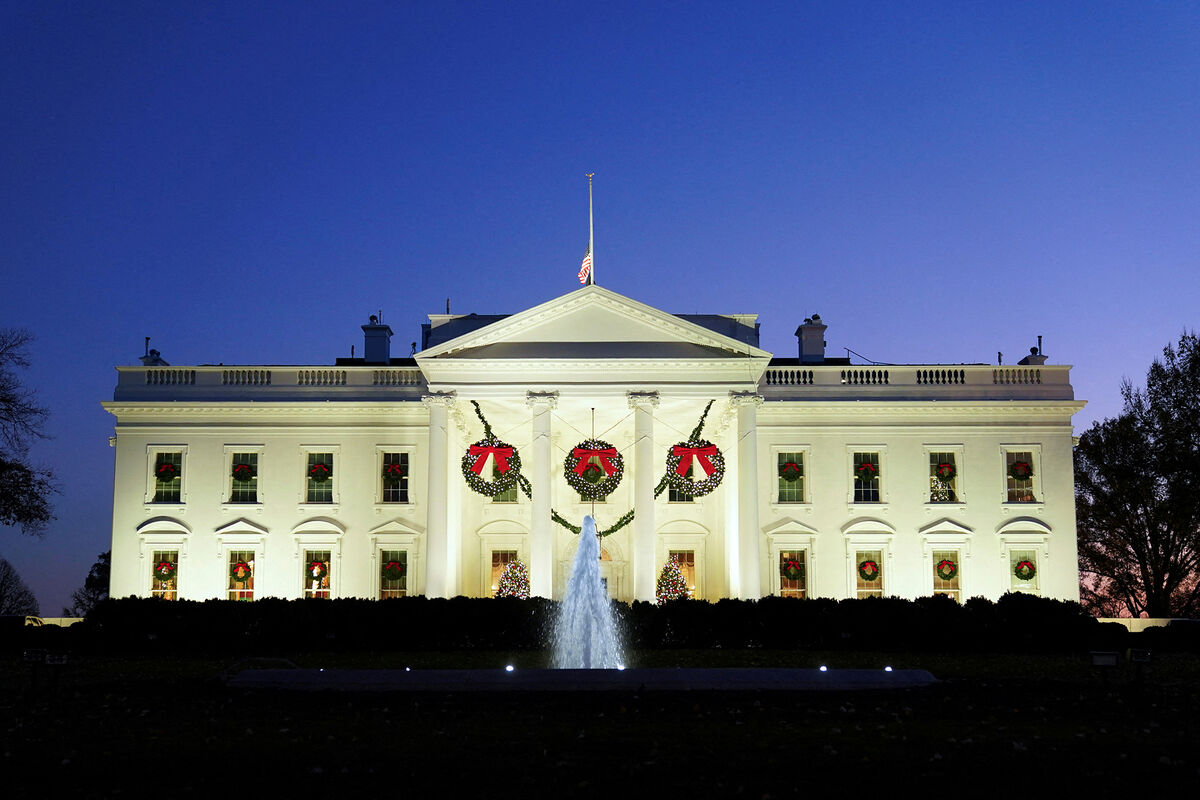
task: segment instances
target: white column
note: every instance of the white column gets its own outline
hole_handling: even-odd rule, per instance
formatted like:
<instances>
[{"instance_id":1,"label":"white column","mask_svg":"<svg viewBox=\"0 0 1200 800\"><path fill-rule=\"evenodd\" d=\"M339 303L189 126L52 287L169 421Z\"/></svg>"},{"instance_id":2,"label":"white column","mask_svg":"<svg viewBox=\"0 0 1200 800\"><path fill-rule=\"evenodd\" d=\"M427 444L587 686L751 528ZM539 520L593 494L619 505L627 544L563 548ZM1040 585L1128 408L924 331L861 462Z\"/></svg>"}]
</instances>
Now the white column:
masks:
<instances>
[{"instance_id":1,"label":"white column","mask_svg":"<svg viewBox=\"0 0 1200 800\"><path fill-rule=\"evenodd\" d=\"M760 536L758 482L758 464L756 410L763 401L762 397L753 393L732 393L730 398L738 413L738 439L737 443L738 479L738 542L739 598L744 599L757 599L762 596L759 540Z\"/></svg>"},{"instance_id":2,"label":"white column","mask_svg":"<svg viewBox=\"0 0 1200 800\"><path fill-rule=\"evenodd\" d=\"M657 392L631 392L628 396L629 406L635 411L634 474L633 569L634 600L654 601L656 597L655 532L655 507L654 488L666 459L658 458L654 444L654 409L660 404Z\"/></svg>"},{"instance_id":3,"label":"white column","mask_svg":"<svg viewBox=\"0 0 1200 800\"><path fill-rule=\"evenodd\" d=\"M449 440L448 411L455 403L454 393L436 393L423 396L422 401L429 411L429 431L427 493L427 548L425 594L430 597L448 597L454 581L455 570L450 562L447 509L448 471L448 444Z\"/></svg>"},{"instance_id":4,"label":"white column","mask_svg":"<svg viewBox=\"0 0 1200 800\"><path fill-rule=\"evenodd\" d=\"M556 407L558 396L556 392L528 392L527 405L532 409L532 442L531 467L532 481L530 561L529 567L530 591L532 596L550 598L553 591L553 537L551 513L552 499L551 469L552 465L551 430L551 411Z\"/></svg>"}]
</instances>

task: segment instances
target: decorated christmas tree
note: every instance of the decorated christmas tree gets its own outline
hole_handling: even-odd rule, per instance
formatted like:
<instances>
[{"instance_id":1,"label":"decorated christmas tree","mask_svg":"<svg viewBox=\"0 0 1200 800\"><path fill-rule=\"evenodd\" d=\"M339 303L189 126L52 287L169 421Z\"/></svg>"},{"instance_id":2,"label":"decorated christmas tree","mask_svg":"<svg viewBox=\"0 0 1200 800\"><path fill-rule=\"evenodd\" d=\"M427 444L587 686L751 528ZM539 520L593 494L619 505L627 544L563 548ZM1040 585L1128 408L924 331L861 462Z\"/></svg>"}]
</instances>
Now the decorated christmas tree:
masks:
<instances>
[{"instance_id":1,"label":"decorated christmas tree","mask_svg":"<svg viewBox=\"0 0 1200 800\"><path fill-rule=\"evenodd\" d=\"M656 593L659 604L671 600L688 599L690 595L686 582L676 558L670 558L664 567L657 582Z\"/></svg>"},{"instance_id":2,"label":"decorated christmas tree","mask_svg":"<svg viewBox=\"0 0 1200 800\"><path fill-rule=\"evenodd\" d=\"M530 589L528 572L524 563L520 559L509 562L506 566L499 580L496 597L513 597L526 600L530 595Z\"/></svg>"}]
</instances>

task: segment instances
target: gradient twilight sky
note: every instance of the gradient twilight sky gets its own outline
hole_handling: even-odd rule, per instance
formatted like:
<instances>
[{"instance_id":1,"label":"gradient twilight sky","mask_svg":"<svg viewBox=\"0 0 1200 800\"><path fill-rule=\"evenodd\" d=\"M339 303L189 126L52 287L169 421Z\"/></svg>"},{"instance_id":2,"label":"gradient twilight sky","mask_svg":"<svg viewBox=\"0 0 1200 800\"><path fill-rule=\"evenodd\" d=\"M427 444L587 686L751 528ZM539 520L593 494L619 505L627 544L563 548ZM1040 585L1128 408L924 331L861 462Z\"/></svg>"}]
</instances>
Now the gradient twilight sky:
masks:
<instances>
[{"instance_id":1,"label":"gradient twilight sky","mask_svg":"<svg viewBox=\"0 0 1200 800\"><path fill-rule=\"evenodd\" d=\"M9 0L0 4L0 236L3 248L0 327L28 327L37 337L24 378L53 416L33 458L59 473L58 519L40 540L0 528L0 550L38 594L44 615L56 615L110 539L113 420L98 404L113 395L116 365L135 364L147 335L170 363L328 364L361 343L360 323L381 308L403 355L429 312L513 313L572 290L587 241L586 172L595 172L598 283L668 312L759 313L765 350L795 356L795 326L816 311L826 320L831 356L847 348L886 362L1016 362L1042 333L1050 363L1072 363L1076 395L1090 404L1076 419L1077 431L1119 410L1122 377L1139 381L1160 349L1197 324L1200 295L1200 6L1193 2L509 2L95 3Z\"/></svg>"}]
</instances>

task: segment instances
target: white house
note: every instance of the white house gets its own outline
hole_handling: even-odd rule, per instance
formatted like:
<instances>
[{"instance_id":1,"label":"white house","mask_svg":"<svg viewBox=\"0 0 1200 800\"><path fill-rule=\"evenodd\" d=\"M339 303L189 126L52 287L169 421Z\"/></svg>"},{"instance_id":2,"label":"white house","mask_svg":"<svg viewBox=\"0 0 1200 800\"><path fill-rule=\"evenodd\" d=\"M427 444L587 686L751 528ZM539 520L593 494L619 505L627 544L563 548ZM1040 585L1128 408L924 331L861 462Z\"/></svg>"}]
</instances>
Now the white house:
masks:
<instances>
[{"instance_id":1,"label":"white house","mask_svg":"<svg viewBox=\"0 0 1200 800\"><path fill-rule=\"evenodd\" d=\"M150 353L139 367L120 367L113 401L102 404L116 419L111 594L178 598L490 596L506 563L518 557L528 565L533 594L560 597L578 537L551 516L577 523L589 512L605 530L632 510L633 520L602 540L602 568L611 594L621 600L653 599L657 575L674 556L698 598L784 596L996 596L1015 590L1078 600L1071 416L1085 405L1074 399L1067 366L1048 365L1036 352L1015 366L932 365L858 366L825 356L824 325L816 315L798 327L798 356L781 358L759 349L756 315L673 315L593 285L510 316L431 314L414 358L390 357L391 328L375 320L365 326L365 355L328 366L171 366ZM589 467L606 494L599 503L585 502L575 488ZM468 485L512 481L519 473L531 496L516 485L493 498ZM682 448L711 400L699 444ZM695 484L712 485L723 460L719 486L694 498ZM486 441L476 402L500 443ZM654 495L666 473L675 474L673 487Z\"/></svg>"}]
</instances>

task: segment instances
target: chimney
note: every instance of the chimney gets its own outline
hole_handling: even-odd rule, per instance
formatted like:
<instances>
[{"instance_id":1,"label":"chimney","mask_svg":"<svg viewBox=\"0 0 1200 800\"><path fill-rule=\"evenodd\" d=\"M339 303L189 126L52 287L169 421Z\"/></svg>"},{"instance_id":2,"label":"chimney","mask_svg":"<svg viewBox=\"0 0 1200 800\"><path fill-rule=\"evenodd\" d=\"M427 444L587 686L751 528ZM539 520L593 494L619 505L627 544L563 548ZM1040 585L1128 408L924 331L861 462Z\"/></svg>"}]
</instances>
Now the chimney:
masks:
<instances>
[{"instance_id":1,"label":"chimney","mask_svg":"<svg viewBox=\"0 0 1200 800\"><path fill-rule=\"evenodd\" d=\"M393 333L389 326L380 322L380 317L371 314L369 323L361 326L364 333L364 362L370 364L390 364L390 339Z\"/></svg>"},{"instance_id":2,"label":"chimney","mask_svg":"<svg viewBox=\"0 0 1200 800\"><path fill-rule=\"evenodd\" d=\"M150 337L145 337L145 354L139 358L143 365L148 367L157 366L169 366L168 362L165 361L158 350L149 348Z\"/></svg>"},{"instance_id":3,"label":"chimney","mask_svg":"<svg viewBox=\"0 0 1200 800\"><path fill-rule=\"evenodd\" d=\"M799 360L801 364L820 364L824 362L826 343L824 339L824 333L827 328L817 313L806 319L802 325L798 327L795 333L799 340Z\"/></svg>"},{"instance_id":4,"label":"chimney","mask_svg":"<svg viewBox=\"0 0 1200 800\"><path fill-rule=\"evenodd\" d=\"M1036 365L1038 366L1043 365L1047 362L1047 357L1041 353L1039 347L1030 347L1030 354L1021 359L1017 364L1024 366Z\"/></svg>"}]
</instances>

